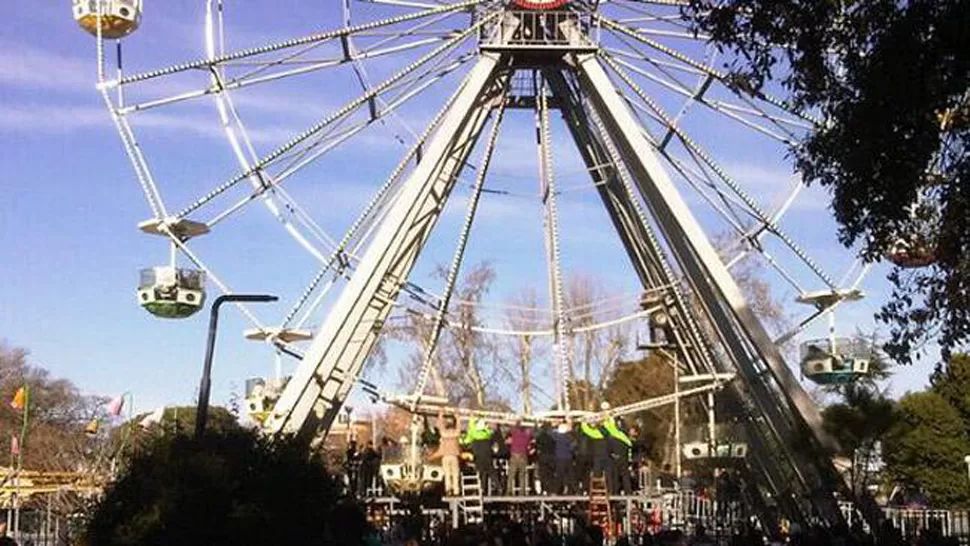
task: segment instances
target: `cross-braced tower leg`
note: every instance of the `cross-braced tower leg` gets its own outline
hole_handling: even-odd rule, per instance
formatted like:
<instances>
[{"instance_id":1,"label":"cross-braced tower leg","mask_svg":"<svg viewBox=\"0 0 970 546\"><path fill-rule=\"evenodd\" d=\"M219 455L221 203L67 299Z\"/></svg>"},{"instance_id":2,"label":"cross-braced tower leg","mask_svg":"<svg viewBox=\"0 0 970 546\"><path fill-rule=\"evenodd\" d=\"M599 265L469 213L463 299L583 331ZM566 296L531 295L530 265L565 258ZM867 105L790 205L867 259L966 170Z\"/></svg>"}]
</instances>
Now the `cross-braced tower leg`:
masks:
<instances>
[{"instance_id":1,"label":"cross-braced tower leg","mask_svg":"<svg viewBox=\"0 0 970 546\"><path fill-rule=\"evenodd\" d=\"M780 466L787 469L794 481L791 502L805 507L802 515L807 518L815 515L833 524L843 521L833 492L841 481L824 451L833 444L823 429L820 413L786 365L779 351L745 300L739 288L663 168L657 155L642 133L640 127L606 74L595 55L576 56L576 68L582 88L590 98L593 109L602 120L610 138L617 146L624 162L674 258L677 262L734 367L738 370L749 400L762 418L758 426ZM769 375L779 388L774 390L766 380Z\"/></svg>"},{"instance_id":2,"label":"cross-braced tower leg","mask_svg":"<svg viewBox=\"0 0 970 546\"><path fill-rule=\"evenodd\" d=\"M500 97L509 76L500 54L483 53L463 83L463 87L427 147L420 162L404 183L398 197L375 234L347 285L339 296L276 405L265 428L272 433L293 433L307 438L329 429L356 380L399 293L430 234L488 118L496 99Z\"/></svg>"}]
</instances>

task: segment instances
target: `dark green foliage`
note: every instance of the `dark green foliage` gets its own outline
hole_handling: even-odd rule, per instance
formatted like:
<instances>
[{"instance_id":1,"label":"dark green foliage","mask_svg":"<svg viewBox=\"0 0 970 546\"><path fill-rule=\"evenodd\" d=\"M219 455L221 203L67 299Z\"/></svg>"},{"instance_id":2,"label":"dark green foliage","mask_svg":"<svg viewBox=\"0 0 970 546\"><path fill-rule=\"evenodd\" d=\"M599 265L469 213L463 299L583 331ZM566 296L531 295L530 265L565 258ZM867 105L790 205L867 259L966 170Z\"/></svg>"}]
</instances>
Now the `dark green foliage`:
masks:
<instances>
[{"instance_id":1,"label":"dark green foliage","mask_svg":"<svg viewBox=\"0 0 970 546\"><path fill-rule=\"evenodd\" d=\"M858 384L843 385L841 401L826 407L823 411L824 426L827 432L838 441L841 450L839 454L861 464L853 464L850 479L853 489L857 493L863 492L870 483L872 476L868 475L868 467L877 455L876 445L890 429L894 421L894 402L874 389Z\"/></svg>"},{"instance_id":2,"label":"dark green foliage","mask_svg":"<svg viewBox=\"0 0 970 546\"><path fill-rule=\"evenodd\" d=\"M913 491L922 490L927 496L931 505L937 508L966 507L970 496L970 490L964 458L970 451L970 442L967 437L964 424L958 412L949 404L945 398L934 392L906 394L899 402L894 424L883 441L883 455L888 476L896 483L903 485Z\"/></svg>"},{"instance_id":3,"label":"dark green foliage","mask_svg":"<svg viewBox=\"0 0 970 546\"><path fill-rule=\"evenodd\" d=\"M367 522L359 508L343 498L340 488L318 460L307 458L305 446L288 440L267 441L248 430L211 431L200 443L182 434L160 436L137 454L91 515L86 534L87 543L102 546L122 545L219 544L243 545L298 544L341 545L362 544Z\"/></svg>"},{"instance_id":4,"label":"dark green foliage","mask_svg":"<svg viewBox=\"0 0 970 546\"><path fill-rule=\"evenodd\" d=\"M970 140L970 33L970 0L727 0L712 8L710 0L692 0L684 10L698 29L712 35L719 47L734 54L728 62L736 87L756 94L767 79L780 78L796 106L820 115L825 121L793 154L807 181L819 183L831 191L833 212L841 226L840 237L847 246L859 244L866 259L876 259L900 240L918 241L935 250L936 264L926 269L908 270L896 268L889 276L894 285L894 295L877 316L891 326L890 357L908 363L922 344L937 337L945 357L970 339L970 162L967 151Z\"/></svg>"},{"instance_id":5,"label":"dark green foliage","mask_svg":"<svg viewBox=\"0 0 970 546\"><path fill-rule=\"evenodd\" d=\"M958 354L951 357L945 365L938 366L936 370L931 377L932 390L944 398L957 410L964 422L968 434L970 434L970 355L964 354Z\"/></svg>"}]
</instances>

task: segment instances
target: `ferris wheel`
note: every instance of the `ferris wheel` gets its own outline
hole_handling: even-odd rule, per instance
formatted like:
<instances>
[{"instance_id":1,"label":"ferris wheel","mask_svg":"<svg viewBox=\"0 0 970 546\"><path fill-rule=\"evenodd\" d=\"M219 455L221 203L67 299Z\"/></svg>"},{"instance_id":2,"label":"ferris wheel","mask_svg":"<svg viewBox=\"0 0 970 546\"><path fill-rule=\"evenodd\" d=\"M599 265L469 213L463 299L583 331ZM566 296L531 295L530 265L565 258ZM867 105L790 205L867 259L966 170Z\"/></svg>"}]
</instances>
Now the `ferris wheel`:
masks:
<instances>
[{"instance_id":1,"label":"ferris wheel","mask_svg":"<svg viewBox=\"0 0 970 546\"><path fill-rule=\"evenodd\" d=\"M74 0L74 18L96 38L98 86L149 206L150 216L138 227L167 245L167 264L144 270L137 297L145 310L165 318L186 318L204 306L206 287L231 294L235 276L258 265L221 250L255 228L273 238L272 251L291 258L267 280L267 288L290 296L290 305L271 318L239 305L252 327L245 336L268 345L278 362L275 380L259 385L249 400L251 413L268 432L312 435L328 431L355 387L416 414L441 412L534 422L631 414L693 397L706 398L713 426L714 394L726 398L742 426L746 455L789 514L835 521L841 517L829 491L838 490L818 412L778 349L823 317L831 320L829 337L804 345L799 366L804 376L824 384L852 381L868 373L865 352L835 336L834 310L859 298L868 267L844 257L812 258L811 243L826 214L798 209L807 191L800 180L781 171L785 152L824 120L789 106L776 85L753 91L723 69L717 51L682 18L680 0L585 0L345 1L328 11L312 2L304 14L224 0L204 1L204 52L147 70L138 59L165 53L129 37L143 22L142 0ZM456 406L445 391L431 392L440 340L447 332L468 332L492 338L543 338L550 343L549 370L535 371L511 413ZM616 326L640 330L635 342L616 350L611 364L653 353L669 360L679 373L676 391L615 408L572 407L576 338ZM463 300L456 289L477 243L497 251L528 236L539 242L525 247L541 266L534 282L548 292L547 301L524 306L486 299ZM628 289L579 303L567 296L568 279L590 245L570 239L579 228L610 234L626 262ZM367 375L367 362L382 335L401 320L423 323L423 351L407 394L395 394L395 383ZM769 332L752 310L732 273L755 261L772 276L772 285L807 306L805 315L787 330ZM157 128L181 118L208 124L196 130L212 143L209 153L159 137ZM424 252L445 263L436 284L414 274ZM481 210L516 202L512 216L481 230ZM687 457L716 457L722 447L712 431L708 439L683 451ZM250 9L250 20L275 21L269 29L232 31ZM375 181L353 186L356 206L345 206L347 179ZM285 382L281 360L293 357L294 372ZM533 167L500 170L528 155ZM807 429L814 447L794 446ZM514 323L505 319L514 307L524 318ZM567 213L594 207L600 216ZM503 137L517 134L530 137L503 144ZM144 8L146 22L158 5ZM136 58L136 71L121 64Z\"/></svg>"}]
</instances>

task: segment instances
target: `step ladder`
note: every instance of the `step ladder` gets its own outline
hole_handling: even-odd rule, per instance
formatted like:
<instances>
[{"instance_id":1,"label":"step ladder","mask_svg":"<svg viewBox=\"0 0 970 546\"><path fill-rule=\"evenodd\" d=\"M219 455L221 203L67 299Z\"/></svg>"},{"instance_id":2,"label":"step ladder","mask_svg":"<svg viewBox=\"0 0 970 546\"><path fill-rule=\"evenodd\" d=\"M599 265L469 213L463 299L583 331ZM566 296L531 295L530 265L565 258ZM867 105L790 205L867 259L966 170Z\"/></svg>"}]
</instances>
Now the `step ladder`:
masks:
<instances>
[{"instance_id":1,"label":"step ladder","mask_svg":"<svg viewBox=\"0 0 970 546\"><path fill-rule=\"evenodd\" d=\"M465 524L483 523L484 509L483 494L479 475L475 472L469 473L463 473L461 476L461 491L462 497L458 504L464 519Z\"/></svg>"},{"instance_id":2,"label":"step ladder","mask_svg":"<svg viewBox=\"0 0 970 546\"><path fill-rule=\"evenodd\" d=\"M614 530L609 496L609 492L606 478L602 476L594 476L590 478L589 487L589 501L588 518L590 525L598 526L603 530L604 538L609 539L612 535Z\"/></svg>"}]
</instances>

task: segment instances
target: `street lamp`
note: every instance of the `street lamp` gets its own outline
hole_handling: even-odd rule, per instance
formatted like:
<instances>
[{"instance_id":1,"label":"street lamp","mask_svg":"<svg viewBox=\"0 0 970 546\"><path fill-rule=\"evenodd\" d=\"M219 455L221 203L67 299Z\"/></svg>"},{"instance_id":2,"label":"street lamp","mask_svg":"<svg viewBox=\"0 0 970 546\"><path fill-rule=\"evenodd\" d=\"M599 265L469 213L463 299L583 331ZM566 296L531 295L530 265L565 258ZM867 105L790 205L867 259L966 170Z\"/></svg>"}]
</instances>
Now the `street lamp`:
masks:
<instances>
[{"instance_id":1,"label":"street lamp","mask_svg":"<svg viewBox=\"0 0 970 546\"><path fill-rule=\"evenodd\" d=\"M224 303L231 302L270 302L277 301L278 297L271 295L225 294L217 297L211 307L206 352L199 392L199 398L197 408L195 428L195 438L200 439L203 435L207 420L211 385L211 371L218 320L219 307Z\"/></svg>"},{"instance_id":2,"label":"street lamp","mask_svg":"<svg viewBox=\"0 0 970 546\"><path fill-rule=\"evenodd\" d=\"M970 479L970 455L966 455L964 458L964 462L966 463L968 471L968 479Z\"/></svg>"}]
</instances>

